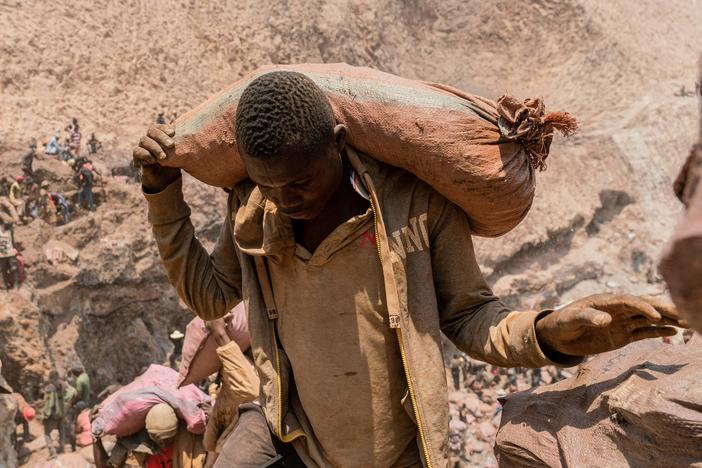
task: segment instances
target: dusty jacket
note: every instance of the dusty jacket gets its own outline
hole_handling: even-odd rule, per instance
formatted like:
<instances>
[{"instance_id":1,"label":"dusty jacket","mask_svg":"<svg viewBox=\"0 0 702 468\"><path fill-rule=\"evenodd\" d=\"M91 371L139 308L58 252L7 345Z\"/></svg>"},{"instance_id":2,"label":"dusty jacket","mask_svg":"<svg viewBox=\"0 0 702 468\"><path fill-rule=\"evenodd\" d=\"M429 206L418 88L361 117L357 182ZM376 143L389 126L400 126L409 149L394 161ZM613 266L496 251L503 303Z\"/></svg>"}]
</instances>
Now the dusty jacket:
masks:
<instances>
[{"instance_id":1,"label":"dusty jacket","mask_svg":"<svg viewBox=\"0 0 702 468\"><path fill-rule=\"evenodd\" d=\"M241 351L237 343L233 341L217 348L217 353L222 363L222 385L209 418L203 440L203 445L207 451L220 452L224 442L235 426L239 417L239 405L256 400L259 395L259 380L255 372L254 368Z\"/></svg>"},{"instance_id":2,"label":"dusty jacket","mask_svg":"<svg viewBox=\"0 0 702 468\"><path fill-rule=\"evenodd\" d=\"M349 159L369 190L375 215L377 244L383 272L390 326L396 328L404 362L409 391L405 406L418 424L418 443L426 466L447 466L448 414L447 390L441 344L441 332L472 357L502 366L537 367L554 363L545 356L537 344L534 324L540 312L511 312L494 296L482 277L474 255L468 221L459 209L409 173L380 164L349 149ZM188 206L183 202L180 179L161 193L145 196L149 201L149 217L168 276L182 298L195 313L206 320L221 317L242 299L246 301L255 363L261 382L261 402L272 431L283 441L305 444L312 459L304 460L310 465L317 459L308 422L294 417L288 406L297 402L290 385L290 366L284 351L279 348L274 331L276 312L270 293L267 308L263 294L270 288L262 258L288 240L270 230L270 206L251 182L240 183L229 198L229 209L218 241L210 257L195 239ZM343 282L362 272L350 272ZM557 363L572 366L572 361Z\"/></svg>"}]
</instances>

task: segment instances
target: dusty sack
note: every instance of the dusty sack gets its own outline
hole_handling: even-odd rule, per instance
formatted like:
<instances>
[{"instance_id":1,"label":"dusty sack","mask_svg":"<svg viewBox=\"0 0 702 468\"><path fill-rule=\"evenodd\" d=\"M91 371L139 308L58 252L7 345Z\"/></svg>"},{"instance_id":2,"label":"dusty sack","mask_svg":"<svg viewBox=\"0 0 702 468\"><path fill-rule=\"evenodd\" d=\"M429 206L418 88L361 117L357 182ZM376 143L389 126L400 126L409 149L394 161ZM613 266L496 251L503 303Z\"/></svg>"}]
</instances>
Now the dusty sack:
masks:
<instances>
[{"instance_id":1,"label":"dusty sack","mask_svg":"<svg viewBox=\"0 0 702 468\"><path fill-rule=\"evenodd\" d=\"M202 407L204 403L210 403L210 398L195 386L191 385L178 389L176 386L178 375L176 371L168 367L152 364L145 373L138 377L134 381L118 390L107 398L100 406L99 411L92 423L92 433L98 436L105 434L111 434L119 437L131 435L139 431L145 427L145 419L148 412L155 405L161 403L167 403L174 409L179 419L185 420L188 431L197 434L204 433L208 416Z\"/></svg>"},{"instance_id":2,"label":"dusty sack","mask_svg":"<svg viewBox=\"0 0 702 468\"><path fill-rule=\"evenodd\" d=\"M217 343L207 328L204 321L196 316L187 326L183 345L177 387L198 382L221 369L222 364L216 351ZM250 346L250 340L244 303L240 302L224 319L227 325L226 330L230 338L235 341L244 353Z\"/></svg>"},{"instance_id":3,"label":"dusty sack","mask_svg":"<svg viewBox=\"0 0 702 468\"><path fill-rule=\"evenodd\" d=\"M510 395L505 398L500 427L496 439L495 453L500 467L551 467L556 468L592 466L611 468L626 466L645 467L675 467L689 466L702 461L702 395L699 385L702 372L702 341L696 335L690 343L682 345L668 345L659 341L647 340L634 343L622 349L602 354L582 365L574 377L549 385Z\"/></svg>"},{"instance_id":4,"label":"dusty sack","mask_svg":"<svg viewBox=\"0 0 702 468\"><path fill-rule=\"evenodd\" d=\"M329 98L337 120L349 128L349 144L378 160L411 172L462 208L468 215L474 235L498 236L514 228L527 214L534 196L536 169L543 170L555 129L566 135L575 131L577 124L569 114L560 112L546 114L542 99L528 99L521 102L510 96L503 96L496 102L440 84L406 79L372 69L341 64L301 64L264 67L243 78L176 120L175 149L170 151L163 164L182 168L206 184L229 188L248 177L236 147L234 125L237 103L242 92L251 81L262 74L276 70L291 70L303 73L316 82Z\"/></svg>"}]
</instances>

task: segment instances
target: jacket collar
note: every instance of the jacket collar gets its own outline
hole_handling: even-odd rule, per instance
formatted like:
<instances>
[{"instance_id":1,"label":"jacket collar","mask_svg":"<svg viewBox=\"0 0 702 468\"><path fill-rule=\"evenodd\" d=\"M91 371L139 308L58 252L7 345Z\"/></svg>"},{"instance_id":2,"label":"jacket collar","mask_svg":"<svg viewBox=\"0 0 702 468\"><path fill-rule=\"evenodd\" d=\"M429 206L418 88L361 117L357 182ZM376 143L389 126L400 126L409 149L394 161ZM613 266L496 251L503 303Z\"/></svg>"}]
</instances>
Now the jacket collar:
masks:
<instances>
[{"instance_id":1,"label":"jacket collar","mask_svg":"<svg viewBox=\"0 0 702 468\"><path fill-rule=\"evenodd\" d=\"M258 187L254 185L248 195L241 200L241 205L237 211L232 214L234 241L242 253L253 256L265 256L273 262L279 262L287 256L294 254L295 244L292 222L288 217L280 214L276 206L269 200L265 198ZM354 149L349 147L347 151L357 157L350 157L349 159L355 172L362 178L369 172L369 167L375 169L374 161L369 158L364 158L362 163L360 156Z\"/></svg>"},{"instance_id":2,"label":"jacket collar","mask_svg":"<svg viewBox=\"0 0 702 468\"><path fill-rule=\"evenodd\" d=\"M264 197L256 185L236 213L233 219L233 230L235 242L242 253L254 256L265 256L276 262L288 255L294 253L295 245L292 223L289 218L281 215L275 205Z\"/></svg>"}]
</instances>

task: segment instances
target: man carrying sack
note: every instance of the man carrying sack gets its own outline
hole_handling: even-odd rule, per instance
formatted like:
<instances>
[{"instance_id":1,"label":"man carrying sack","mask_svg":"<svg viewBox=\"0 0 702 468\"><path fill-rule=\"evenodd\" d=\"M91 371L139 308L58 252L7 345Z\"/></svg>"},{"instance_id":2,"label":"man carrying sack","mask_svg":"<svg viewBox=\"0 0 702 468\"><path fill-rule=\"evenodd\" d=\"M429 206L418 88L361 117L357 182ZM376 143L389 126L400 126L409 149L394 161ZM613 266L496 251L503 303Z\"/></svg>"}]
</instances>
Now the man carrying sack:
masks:
<instances>
[{"instance_id":1,"label":"man carrying sack","mask_svg":"<svg viewBox=\"0 0 702 468\"><path fill-rule=\"evenodd\" d=\"M448 460L448 401L440 332L471 357L504 367L574 366L588 355L612 350L639 339L674 335L677 319L671 310L628 295L595 295L556 311L511 311L494 296L480 273L473 249L470 226L464 212L412 174L381 163L347 145L347 126L337 123L328 100L316 84L302 73L278 71L256 77L241 95L235 117L236 144L250 179L233 186L220 237L210 256L194 235L189 208L183 199L180 169L161 166L177 135L171 125L152 126L133 153L135 165L143 167L143 190L149 205L149 218L167 274L184 302L205 321L220 318L245 297L247 302L252 348L261 385L261 412L242 413L238 430L261 442L227 460L231 466L258 466L278 459L286 466L447 466Z\"/></svg>"}]
</instances>

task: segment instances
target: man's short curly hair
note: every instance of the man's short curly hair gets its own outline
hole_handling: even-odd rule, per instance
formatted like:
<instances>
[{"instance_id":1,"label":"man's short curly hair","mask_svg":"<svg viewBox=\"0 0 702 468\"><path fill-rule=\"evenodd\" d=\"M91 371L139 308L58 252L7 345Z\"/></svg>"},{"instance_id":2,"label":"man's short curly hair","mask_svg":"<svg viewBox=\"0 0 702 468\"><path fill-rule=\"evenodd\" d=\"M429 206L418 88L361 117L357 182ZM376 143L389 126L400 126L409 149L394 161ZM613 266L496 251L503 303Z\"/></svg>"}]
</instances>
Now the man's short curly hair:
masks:
<instances>
[{"instance_id":1,"label":"man's short curly hair","mask_svg":"<svg viewBox=\"0 0 702 468\"><path fill-rule=\"evenodd\" d=\"M333 130L336 122L330 103L323 92L311 79L300 73L289 71L274 71L257 77L246 88L240 98L235 118L236 138L239 150L248 156L260 158L274 157L292 152L313 152L322 148L333 140Z\"/></svg>"}]
</instances>

